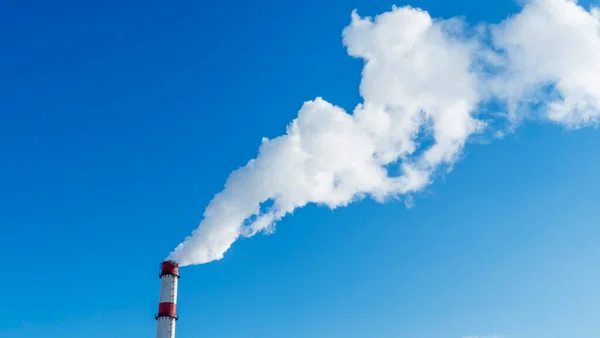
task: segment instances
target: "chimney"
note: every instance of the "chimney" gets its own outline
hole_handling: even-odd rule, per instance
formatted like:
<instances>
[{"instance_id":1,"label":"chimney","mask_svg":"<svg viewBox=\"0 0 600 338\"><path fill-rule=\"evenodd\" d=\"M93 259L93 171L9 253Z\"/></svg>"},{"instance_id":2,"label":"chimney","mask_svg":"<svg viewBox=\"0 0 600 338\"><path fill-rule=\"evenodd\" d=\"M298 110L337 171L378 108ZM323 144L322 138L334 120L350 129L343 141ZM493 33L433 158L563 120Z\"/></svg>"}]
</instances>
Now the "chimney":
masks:
<instances>
[{"instance_id":1,"label":"chimney","mask_svg":"<svg viewBox=\"0 0 600 338\"><path fill-rule=\"evenodd\" d=\"M163 261L161 265L159 276L161 281L159 303L158 308L158 312L156 316L157 324L157 329L156 338L175 338L175 323L177 319L176 308L177 292L179 275L177 263L172 261Z\"/></svg>"}]
</instances>

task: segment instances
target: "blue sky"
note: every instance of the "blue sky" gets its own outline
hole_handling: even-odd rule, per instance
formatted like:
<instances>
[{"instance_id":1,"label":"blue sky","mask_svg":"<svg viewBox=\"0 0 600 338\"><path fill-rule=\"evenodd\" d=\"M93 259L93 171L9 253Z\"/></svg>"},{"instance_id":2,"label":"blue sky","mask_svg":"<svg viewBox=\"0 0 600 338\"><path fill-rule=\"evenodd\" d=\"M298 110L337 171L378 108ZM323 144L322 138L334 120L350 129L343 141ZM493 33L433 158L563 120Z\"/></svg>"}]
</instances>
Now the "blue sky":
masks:
<instances>
[{"instance_id":1,"label":"blue sky","mask_svg":"<svg viewBox=\"0 0 600 338\"><path fill-rule=\"evenodd\" d=\"M0 224L0 252L9 271L0 282L6 305L0 309L0 336L19 338L74 337L153 337L158 289L157 264L197 225L208 202L221 190L229 173L255 156L262 137L281 135L304 101L320 96L350 111L359 101L362 61L348 57L340 36L355 7L363 17L390 10L393 1L335 1L206 3L108 2L97 5L63 1L49 4L8 1L0 5ZM444 338L501 335L506 338L598 337L600 330L595 314L600 312L599 270L600 202L600 134L595 127L569 132L553 123L525 123L515 134L488 144L469 144L451 173L440 178L415 199L415 207L407 210L403 203L378 204L369 199L335 211L311 205L281 220L274 235L239 240L220 261L182 269L179 304L178 337L379 337ZM496 22L519 9L513 2L504 0L491 3L432 1L402 3L426 9L434 17L465 16L469 23Z\"/></svg>"}]
</instances>

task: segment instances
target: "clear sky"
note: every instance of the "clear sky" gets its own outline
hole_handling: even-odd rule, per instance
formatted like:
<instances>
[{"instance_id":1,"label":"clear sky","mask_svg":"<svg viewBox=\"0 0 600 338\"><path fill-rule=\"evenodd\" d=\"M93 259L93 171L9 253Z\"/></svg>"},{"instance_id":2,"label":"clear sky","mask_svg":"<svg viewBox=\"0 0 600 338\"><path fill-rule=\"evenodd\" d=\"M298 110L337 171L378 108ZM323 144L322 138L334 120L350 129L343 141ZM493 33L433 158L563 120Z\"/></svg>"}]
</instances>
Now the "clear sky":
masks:
<instances>
[{"instance_id":1,"label":"clear sky","mask_svg":"<svg viewBox=\"0 0 600 338\"><path fill-rule=\"evenodd\" d=\"M435 17L464 16L469 23L496 22L519 9L511 0L487 2L426 0L395 3L385 0L363 0L224 2L106 1L99 4L77 1L7 1L0 3L0 256L5 259L0 288L4 291L0 313L0 336L9 338L154 337L159 282L158 263L196 227L208 202L221 190L229 173L254 157L262 138L281 135L304 101L322 97L350 111L359 101L362 61L348 57L340 36L355 7L363 17L388 11L393 4L419 6ZM221 261L181 269L178 337L322 338L460 338L470 336L516 338L600 337L600 285L600 133L595 127L571 131L551 123L524 123L513 135L485 144L470 142L452 172L434 181L408 210L402 202L379 204L369 199L335 211L311 205L280 221L274 234L237 241Z\"/></svg>"}]
</instances>

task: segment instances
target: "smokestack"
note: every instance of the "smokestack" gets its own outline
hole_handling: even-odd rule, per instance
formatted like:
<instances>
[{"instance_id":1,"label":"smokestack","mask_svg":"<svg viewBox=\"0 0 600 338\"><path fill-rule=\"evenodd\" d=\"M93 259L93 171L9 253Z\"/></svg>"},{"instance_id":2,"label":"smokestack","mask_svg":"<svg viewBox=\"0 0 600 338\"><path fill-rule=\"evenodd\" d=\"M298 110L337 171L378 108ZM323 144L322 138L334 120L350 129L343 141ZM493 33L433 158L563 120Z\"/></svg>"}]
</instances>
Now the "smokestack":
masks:
<instances>
[{"instance_id":1,"label":"smokestack","mask_svg":"<svg viewBox=\"0 0 600 338\"><path fill-rule=\"evenodd\" d=\"M176 309L177 291L179 275L178 268L178 263L171 261L163 261L161 265L159 276L161 280L159 303L158 308L158 312L156 316L157 326L156 338L175 338L175 323L177 319Z\"/></svg>"}]
</instances>

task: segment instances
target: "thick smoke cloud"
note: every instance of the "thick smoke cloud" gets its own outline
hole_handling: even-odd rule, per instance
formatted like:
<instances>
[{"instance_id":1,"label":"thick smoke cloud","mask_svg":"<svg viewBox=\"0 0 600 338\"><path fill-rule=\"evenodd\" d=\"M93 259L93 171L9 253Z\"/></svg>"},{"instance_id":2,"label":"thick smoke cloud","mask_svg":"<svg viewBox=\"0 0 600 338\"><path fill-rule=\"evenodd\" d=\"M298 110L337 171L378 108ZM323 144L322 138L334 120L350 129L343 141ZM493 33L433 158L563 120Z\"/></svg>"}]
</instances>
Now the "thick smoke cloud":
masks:
<instances>
[{"instance_id":1,"label":"thick smoke cloud","mask_svg":"<svg viewBox=\"0 0 600 338\"><path fill-rule=\"evenodd\" d=\"M406 197L425 188L440 169L449 168L457 160L470 136L490 130L490 124L502 119L509 128L524 120L548 120L572 128L596 125L600 118L600 12L593 8L587 10L570 0L533 0L525 3L522 11L498 24L482 24L472 28L460 19L434 20L425 11L409 7L395 8L374 18L361 18L356 12L352 13L351 22L343 31L343 42L350 56L365 60L360 90L363 100L351 114L321 98L305 102L294 121L289 124L285 134L272 140L264 139L257 157L230 174L224 189L209 203L199 227L168 256L182 265L201 264L220 259L240 236L248 237L260 232L270 232L278 220L311 202L337 208L366 197L381 201L391 197ZM492 103L503 108L503 114L485 114L486 108Z\"/></svg>"}]
</instances>

